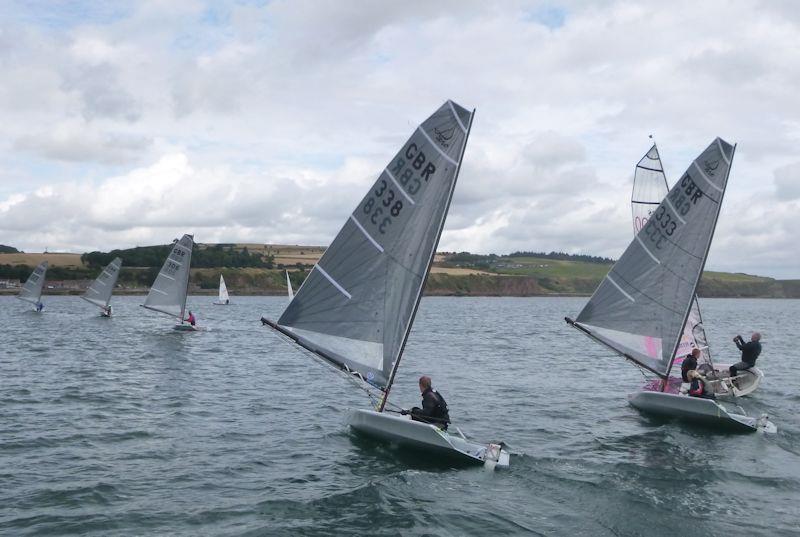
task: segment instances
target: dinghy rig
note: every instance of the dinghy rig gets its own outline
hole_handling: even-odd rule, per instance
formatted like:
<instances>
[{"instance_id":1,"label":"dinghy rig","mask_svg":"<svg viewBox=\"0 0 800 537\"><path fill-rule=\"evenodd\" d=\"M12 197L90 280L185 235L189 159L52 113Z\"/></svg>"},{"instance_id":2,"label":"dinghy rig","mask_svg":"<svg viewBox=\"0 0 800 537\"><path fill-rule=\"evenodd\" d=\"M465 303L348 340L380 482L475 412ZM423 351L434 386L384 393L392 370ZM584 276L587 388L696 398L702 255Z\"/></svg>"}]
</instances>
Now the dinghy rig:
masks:
<instances>
[{"instance_id":1,"label":"dinghy rig","mask_svg":"<svg viewBox=\"0 0 800 537\"><path fill-rule=\"evenodd\" d=\"M620 258L610 270L576 319L565 318L568 324L642 368L655 374L659 379L628 397L630 404L643 412L735 429L773 431L776 427L764 416L753 418L730 411L715 400L688 396L678 392L670 378L676 355L694 304L698 285L708 255L729 175L735 147L717 137L700 155L653 211Z\"/></svg>"},{"instance_id":2,"label":"dinghy rig","mask_svg":"<svg viewBox=\"0 0 800 537\"><path fill-rule=\"evenodd\" d=\"M371 410L354 410L349 417L349 425L356 432L421 450L493 467L509 465L509 455L501 444L483 444L449 433L433 424L415 421L399 413L400 408L387 402L433 260L452 197L474 114L449 100L419 126L392 161L382 172L303 283L277 322L262 317L262 323L271 327L326 363L345 373L357 385L366 390L376 407Z\"/></svg>"},{"instance_id":3,"label":"dinghy rig","mask_svg":"<svg viewBox=\"0 0 800 537\"><path fill-rule=\"evenodd\" d=\"M758 387L764 373L756 367L743 371L733 379L730 378L729 368L731 364L715 364L712 359L704 327L697 294L693 298L686 323L673 360L673 369L679 369L686 356L696 348L700 350L700 356L697 360L698 370L709 379L709 386L717 397L735 397L747 395ZM647 223L670 190L657 146L655 143L636 165L632 191L631 204L634 234L635 237ZM669 386L675 386L674 380Z\"/></svg>"},{"instance_id":4,"label":"dinghy rig","mask_svg":"<svg viewBox=\"0 0 800 537\"><path fill-rule=\"evenodd\" d=\"M45 307L41 301L42 290L45 282L46 274L49 265L48 261L43 261L36 267L23 285L20 292L16 298L34 305L36 313L40 313Z\"/></svg>"},{"instance_id":5,"label":"dinghy rig","mask_svg":"<svg viewBox=\"0 0 800 537\"><path fill-rule=\"evenodd\" d=\"M185 234L181 239L174 242L171 251L156 278L150 290L142 307L177 318L177 322L173 329L179 331L196 331L198 328L186 322L186 304L192 251L194 242L192 235Z\"/></svg>"},{"instance_id":6,"label":"dinghy rig","mask_svg":"<svg viewBox=\"0 0 800 537\"><path fill-rule=\"evenodd\" d=\"M229 295L224 279L223 275L220 275L218 300L212 304L217 305L230 305L230 300Z\"/></svg>"},{"instance_id":7,"label":"dinghy rig","mask_svg":"<svg viewBox=\"0 0 800 537\"><path fill-rule=\"evenodd\" d=\"M81 298L101 309L100 316L110 318L112 314L110 302L119 274L122 263L121 257L117 257L110 263L106 266L97 278L89 287L86 292Z\"/></svg>"}]
</instances>

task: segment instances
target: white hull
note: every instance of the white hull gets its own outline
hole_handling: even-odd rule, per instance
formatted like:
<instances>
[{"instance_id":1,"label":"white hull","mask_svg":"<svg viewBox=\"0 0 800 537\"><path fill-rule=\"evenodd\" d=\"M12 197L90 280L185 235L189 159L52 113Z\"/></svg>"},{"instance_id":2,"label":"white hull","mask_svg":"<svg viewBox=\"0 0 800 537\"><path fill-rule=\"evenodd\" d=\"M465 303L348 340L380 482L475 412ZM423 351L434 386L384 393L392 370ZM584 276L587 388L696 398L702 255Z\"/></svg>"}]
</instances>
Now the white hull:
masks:
<instances>
[{"instance_id":1,"label":"white hull","mask_svg":"<svg viewBox=\"0 0 800 537\"><path fill-rule=\"evenodd\" d=\"M227 306L231 305L231 303L219 302L214 302L211 304L219 306Z\"/></svg>"},{"instance_id":2,"label":"white hull","mask_svg":"<svg viewBox=\"0 0 800 537\"><path fill-rule=\"evenodd\" d=\"M763 430L767 432L773 432L778 429L764 417L756 418L730 412L722 405L710 399L699 398L686 395L651 391L637 391L629 396L629 403L640 411L660 416L679 419L690 422L741 431L750 431Z\"/></svg>"},{"instance_id":3,"label":"white hull","mask_svg":"<svg viewBox=\"0 0 800 537\"><path fill-rule=\"evenodd\" d=\"M493 466L507 467L509 463L509 453L498 444L480 444L444 431L433 425L411 420L409 416L401 416L367 410L353 410L349 417L349 426L359 432L379 439L467 461Z\"/></svg>"},{"instance_id":4,"label":"white hull","mask_svg":"<svg viewBox=\"0 0 800 537\"><path fill-rule=\"evenodd\" d=\"M199 327L190 325L191 324L176 324L173 328L174 330L179 331L186 331L190 332L195 331L199 331L200 329Z\"/></svg>"},{"instance_id":5,"label":"white hull","mask_svg":"<svg viewBox=\"0 0 800 537\"><path fill-rule=\"evenodd\" d=\"M711 383L716 395L731 395L739 397L749 395L759 387L761 382L764 377L764 373L757 367L753 367L748 370L743 371L739 371L732 386L729 379L729 368L731 364L715 364L715 372L720 381Z\"/></svg>"}]
</instances>

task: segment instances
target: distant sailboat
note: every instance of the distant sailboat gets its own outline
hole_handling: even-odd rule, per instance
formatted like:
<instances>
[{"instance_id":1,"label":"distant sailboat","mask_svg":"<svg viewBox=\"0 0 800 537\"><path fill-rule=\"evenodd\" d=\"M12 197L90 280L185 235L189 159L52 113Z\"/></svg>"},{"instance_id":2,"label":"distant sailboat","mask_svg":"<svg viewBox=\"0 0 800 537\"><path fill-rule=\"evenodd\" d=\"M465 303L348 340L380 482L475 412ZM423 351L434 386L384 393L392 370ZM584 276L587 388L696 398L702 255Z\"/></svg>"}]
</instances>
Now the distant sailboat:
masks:
<instances>
[{"instance_id":1,"label":"distant sailboat","mask_svg":"<svg viewBox=\"0 0 800 537\"><path fill-rule=\"evenodd\" d=\"M729 368L731 364L714 364L707 341L697 295L693 297L688 317L674 358L673 367L679 367L686 356L696 348L702 353L697 360L698 368L715 380L712 384L716 395L726 395L743 396L753 392L759 385L764 373L756 367L740 372L732 384L729 378ZM653 212L660 204L669 191L668 184L658 149L655 143L636 165L631 201L634 235L638 234L647 223Z\"/></svg>"},{"instance_id":2,"label":"distant sailboat","mask_svg":"<svg viewBox=\"0 0 800 537\"><path fill-rule=\"evenodd\" d=\"M742 430L777 430L765 416L757 418L731 412L715 400L684 395L668 379L708 254L728 179L735 148L717 137L693 163L659 205L603 280L576 320L566 319L570 325L644 369L656 374L662 380L630 395L629 403L636 408L649 413Z\"/></svg>"},{"instance_id":3,"label":"distant sailboat","mask_svg":"<svg viewBox=\"0 0 800 537\"><path fill-rule=\"evenodd\" d=\"M110 303L114 287L117 281L122 263L122 259L118 257L106 266L94 282L90 285L85 294L80 297L93 304L101 309L101 316L107 317L111 317L112 313L112 309Z\"/></svg>"},{"instance_id":4,"label":"distant sailboat","mask_svg":"<svg viewBox=\"0 0 800 537\"><path fill-rule=\"evenodd\" d=\"M213 303L215 305L229 305L230 303L229 295L224 279L223 275L220 275L219 288L219 294L218 301Z\"/></svg>"},{"instance_id":5,"label":"distant sailboat","mask_svg":"<svg viewBox=\"0 0 800 537\"><path fill-rule=\"evenodd\" d=\"M192 251L194 242L191 235L187 234L173 244L171 251L153 284L142 307L177 318L178 323L174 326L174 330L189 331L198 329L190 324L185 324L186 302L188 291L189 274Z\"/></svg>"},{"instance_id":6,"label":"distant sailboat","mask_svg":"<svg viewBox=\"0 0 800 537\"><path fill-rule=\"evenodd\" d=\"M287 287L288 297L290 301L294 298L294 294L291 282L289 275L288 270L285 271L286 277Z\"/></svg>"},{"instance_id":7,"label":"distant sailboat","mask_svg":"<svg viewBox=\"0 0 800 537\"><path fill-rule=\"evenodd\" d=\"M382 392L375 410L355 410L348 422L354 430L382 439L489 465L508 466L509 456L501 444L481 444L447 432L432 424L413 420L385 408L434 256L451 200L473 115L452 101L448 101L421 124L392 161L382 172L308 276L277 322L262 318L263 322L330 364L355 377L363 388L375 387Z\"/></svg>"},{"instance_id":8,"label":"distant sailboat","mask_svg":"<svg viewBox=\"0 0 800 537\"><path fill-rule=\"evenodd\" d=\"M47 261L43 261L36 267L24 284L19 294L16 298L30 303L34 305L35 311L40 312L43 310L44 306L41 300L41 296L45 280L47 270L49 265Z\"/></svg>"}]
</instances>

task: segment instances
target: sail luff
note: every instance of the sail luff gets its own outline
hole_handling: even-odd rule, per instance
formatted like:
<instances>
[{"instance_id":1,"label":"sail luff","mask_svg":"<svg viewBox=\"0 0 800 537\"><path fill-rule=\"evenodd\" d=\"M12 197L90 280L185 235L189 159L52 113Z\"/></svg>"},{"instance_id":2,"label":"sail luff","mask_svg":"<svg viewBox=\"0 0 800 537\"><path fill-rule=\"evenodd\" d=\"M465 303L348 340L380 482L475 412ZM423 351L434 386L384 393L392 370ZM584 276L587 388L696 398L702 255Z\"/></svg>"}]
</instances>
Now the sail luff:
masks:
<instances>
[{"instance_id":1,"label":"sail luff","mask_svg":"<svg viewBox=\"0 0 800 537\"><path fill-rule=\"evenodd\" d=\"M707 260L711 244L715 233L718 220L732 167L732 163L737 145L738 144L734 144L730 157L727 161L728 165L724 181L720 192L720 196L718 204L719 208L716 212L707 243L705 247L703 259L699 270L696 275L692 293L692 300L688 303L683 319L682 328L677 337L672 348L671 358L666 369L665 378L668 378L670 371L675 360L675 355L693 303L697 296L697 291ZM724 151L720 146L720 152L723 158L726 158ZM719 143L719 137L716 142Z\"/></svg>"},{"instance_id":2,"label":"sail luff","mask_svg":"<svg viewBox=\"0 0 800 537\"><path fill-rule=\"evenodd\" d=\"M407 341L414 320L426 285L448 213L462 163L464 158L466 146L468 140L476 109L473 108L459 154L459 161L455 172L455 176L449 191L446 205L438 228L437 235L432 247L424 277L418 291L412 313L407 323L402 341L386 386L384 392L378 411L383 412ZM454 115L458 121L458 114L453 110Z\"/></svg>"}]
</instances>

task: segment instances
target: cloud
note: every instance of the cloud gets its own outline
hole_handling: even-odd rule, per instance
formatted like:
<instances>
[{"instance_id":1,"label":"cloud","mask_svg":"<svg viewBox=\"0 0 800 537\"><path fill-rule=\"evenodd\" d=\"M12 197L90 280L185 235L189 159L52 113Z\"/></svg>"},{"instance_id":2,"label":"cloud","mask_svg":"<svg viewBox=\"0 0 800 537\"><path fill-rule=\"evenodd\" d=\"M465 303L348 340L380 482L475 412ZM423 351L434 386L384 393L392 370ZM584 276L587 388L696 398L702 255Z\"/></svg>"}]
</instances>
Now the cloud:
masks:
<instances>
[{"instance_id":1,"label":"cloud","mask_svg":"<svg viewBox=\"0 0 800 537\"><path fill-rule=\"evenodd\" d=\"M623 1L583 2L419 2L393 3L277 1L263 4L189 1L141 2L114 9L81 3L71 12L22 3L0 9L0 65L0 135L12 142L0 148L0 241L24 248L100 249L166 241L190 229L211 240L327 244L373 179L418 124L447 98L478 109L441 248L490 252L549 249L617 256L630 241L629 198L634 164L648 148L648 134L655 134L671 182L716 135L739 144L708 268L798 277L800 254L792 245L790 228L798 206L796 146L800 140L800 116L795 89L800 86L800 12L792 2L637 4Z\"/></svg>"}]
</instances>

